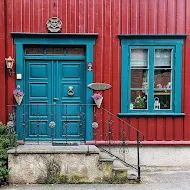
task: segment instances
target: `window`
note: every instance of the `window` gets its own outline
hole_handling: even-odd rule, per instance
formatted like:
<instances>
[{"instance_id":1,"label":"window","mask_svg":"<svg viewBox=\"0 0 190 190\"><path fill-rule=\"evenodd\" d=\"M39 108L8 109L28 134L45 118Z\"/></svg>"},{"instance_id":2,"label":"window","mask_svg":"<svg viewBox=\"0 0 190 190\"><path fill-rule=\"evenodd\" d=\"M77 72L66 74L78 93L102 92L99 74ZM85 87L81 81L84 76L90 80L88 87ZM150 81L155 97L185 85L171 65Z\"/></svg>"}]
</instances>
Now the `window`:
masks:
<instances>
[{"instance_id":1,"label":"window","mask_svg":"<svg viewBox=\"0 0 190 190\"><path fill-rule=\"evenodd\" d=\"M119 35L121 40L122 54L121 87L121 111L120 115L166 115L164 114L173 115L183 115L181 112L181 91L182 69L182 50L183 40L186 35Z\"/></svg>"},{"instance_id":2,"label":"window","mask_svg":"<svg viewBox=\"0 0 190 190\"><path fill-rule=\"evenodd\" d=\"M85 56L85 48L80 46L76 47L72 47L68 46L69 47L61 46L56 46L58 47L50 46L52 47L48 46L42 46L38 47L36 46L32 46L30 47L26 46L25 49L25 55L45 55L50 56L54 55L67 56Z\"/></svg>"}]
</instances>

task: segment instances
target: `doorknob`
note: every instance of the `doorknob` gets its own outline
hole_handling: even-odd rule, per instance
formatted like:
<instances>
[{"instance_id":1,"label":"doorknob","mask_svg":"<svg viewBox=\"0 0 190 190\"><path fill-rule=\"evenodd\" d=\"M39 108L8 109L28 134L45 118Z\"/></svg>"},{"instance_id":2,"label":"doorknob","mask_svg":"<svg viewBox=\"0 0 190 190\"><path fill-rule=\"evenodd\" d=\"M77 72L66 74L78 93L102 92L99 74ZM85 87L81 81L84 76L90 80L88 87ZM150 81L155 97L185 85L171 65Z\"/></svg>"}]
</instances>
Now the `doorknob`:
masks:
<instances>
[{"instance_id":1,"label":"doorknob","mask_svg":"<svg viewBox=\"0 0 190 190\"><path fill-rule=\"evenodd\" d=\"M54 98L54 101L58 101L60 99L58 98Z\"/></svg>"}]
</instances>

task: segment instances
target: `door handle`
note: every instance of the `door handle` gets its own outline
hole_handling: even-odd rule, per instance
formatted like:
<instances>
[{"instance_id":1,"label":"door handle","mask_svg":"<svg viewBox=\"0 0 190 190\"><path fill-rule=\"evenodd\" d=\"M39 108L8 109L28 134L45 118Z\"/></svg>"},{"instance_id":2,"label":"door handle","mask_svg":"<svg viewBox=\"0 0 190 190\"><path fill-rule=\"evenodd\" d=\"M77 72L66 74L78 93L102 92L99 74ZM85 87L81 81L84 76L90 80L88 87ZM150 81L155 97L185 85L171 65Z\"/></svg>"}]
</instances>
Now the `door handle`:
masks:
<instances>
[{"instance_id":1,"label":"door handle","mask_svg":"<svg viewBox=\"0 0 190 190\"><path fill-rule=\"evenodd\" d=\"M74 94L74 90L72 86L69 86L68 89L68 94L69 96L73 96Z\"/></svg>"},{"instance_id":2,"label":"door handle","mask_svg":"<svg viewBox=\"0 0 190 190\"><path fill-rule=\"evenodd\" d=\"M58 101L60 99L58 98L54 98L54 101Z\"/></svg>"}]
</instances>

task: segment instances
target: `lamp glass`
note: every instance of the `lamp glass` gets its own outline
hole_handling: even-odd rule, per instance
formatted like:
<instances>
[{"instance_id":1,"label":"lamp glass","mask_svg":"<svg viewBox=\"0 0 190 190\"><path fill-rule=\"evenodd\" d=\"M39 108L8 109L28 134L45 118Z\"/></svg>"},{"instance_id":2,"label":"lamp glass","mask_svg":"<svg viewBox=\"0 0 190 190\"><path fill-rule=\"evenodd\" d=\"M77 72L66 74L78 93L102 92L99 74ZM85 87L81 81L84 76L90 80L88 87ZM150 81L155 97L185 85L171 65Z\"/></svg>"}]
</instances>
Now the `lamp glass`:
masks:
<instances>
[{"instance_id":1,"label":"lamp glass","mask_svg":"<svg viewBox=\"0 0 190 190\"><path fill-rule=\"evenodd\" d=\"M7 61L7 67L8 69L12 69L13 65L13 61Z\"/></svg>"}]
</instances>

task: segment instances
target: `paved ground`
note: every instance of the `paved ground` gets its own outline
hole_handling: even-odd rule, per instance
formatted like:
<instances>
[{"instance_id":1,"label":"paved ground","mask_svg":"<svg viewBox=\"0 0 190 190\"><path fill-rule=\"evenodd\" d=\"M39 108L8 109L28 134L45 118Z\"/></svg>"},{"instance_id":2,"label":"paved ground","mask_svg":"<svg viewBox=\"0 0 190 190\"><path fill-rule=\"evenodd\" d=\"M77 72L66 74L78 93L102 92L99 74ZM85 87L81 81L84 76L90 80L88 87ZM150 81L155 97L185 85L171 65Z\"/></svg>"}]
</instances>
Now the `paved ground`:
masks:
<instances>
[{"instance_id":1,"label":"paved ground","mask_svg":"<svg viewBox=\"0 0 190 190\"><path fill-rule=\"evenodd\" d=\"M137 184L111 185L105 184L101 185L97 184L77 185L33 185L17 186L1 187L0 189L7 190L124 190L128 189L133 190L190 190L190 171L169 171L165 172L161 171L163 172L156 172L142 173L142 182L141 184Z\"/></svg>"}]
</instances>

